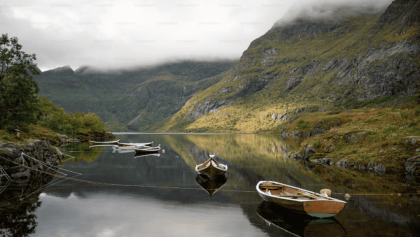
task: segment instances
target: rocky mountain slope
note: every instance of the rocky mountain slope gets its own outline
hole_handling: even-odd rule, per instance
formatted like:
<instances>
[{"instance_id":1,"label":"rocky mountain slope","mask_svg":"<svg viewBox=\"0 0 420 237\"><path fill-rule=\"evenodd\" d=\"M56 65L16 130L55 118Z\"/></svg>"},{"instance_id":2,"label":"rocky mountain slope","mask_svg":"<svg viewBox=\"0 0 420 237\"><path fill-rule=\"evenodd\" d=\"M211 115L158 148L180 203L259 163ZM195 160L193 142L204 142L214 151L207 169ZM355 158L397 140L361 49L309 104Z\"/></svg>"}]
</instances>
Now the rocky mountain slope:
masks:
<instances>
[{"instance_id":1,"label":"rocky mountain slope","mask_svg":"<svg viewBox=\"0 0 420 237\"><path fill-rule=\"evenodd\" d=\"M420 54L419 35L420 22L419 17L420 2L415 0L396 0L385 9L366 8L362 9L349 6L337 6L333 12L333 17L299 17L291 21L281 21L265 34L252 42L239 61L225 75L221 81L190 99L180 111L163 123L156 124L151 130L158 131L181 131L254 132L276 128L281 124L302 112L326 111L339 108L343 109L356 108L368 105L375 106L394 100L400 100L405 97L415 95L420 88L419 79ZM322 12L323 6L317 5L313 11ZM356 12L340 18L342 12Z\"/></svg>"},{"instance_id":2,"label":"rocky mountain slope","mask_svg":"<svg viewBox=\"0 0 420 237\"><path fill-rule=\"evenodd\" d=\"M197 62L185 61L176 63L171 63L150 68L146 68L126 70L102 71L89 67L82 67L74 71L68 66L46 71L39 76L34 77L39 83L40 91L39 95L47 97L56 105L65 109L67 113L81 112L85 113L92 112L98 115L103 121L107 123L111 130L128 130L137 131L142 130L151 124L169 117L179 111L188 99L192 97L197 91L203 90L216 83L222 78L222 74L232 66L234 62Z\"/></svg>"}]
</instances>

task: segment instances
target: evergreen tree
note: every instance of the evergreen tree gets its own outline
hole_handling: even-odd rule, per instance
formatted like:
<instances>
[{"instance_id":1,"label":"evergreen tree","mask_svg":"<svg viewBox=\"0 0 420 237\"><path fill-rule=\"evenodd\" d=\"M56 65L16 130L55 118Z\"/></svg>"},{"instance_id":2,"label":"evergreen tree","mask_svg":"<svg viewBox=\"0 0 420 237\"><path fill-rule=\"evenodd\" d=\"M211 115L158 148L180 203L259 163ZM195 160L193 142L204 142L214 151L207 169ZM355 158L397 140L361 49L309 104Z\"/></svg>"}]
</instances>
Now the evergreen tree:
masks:
<instances>
[{"instance_id":1,"label":"evergreen tree","mask_svg":"<svg viewBox=\"0 0 420 237\"><path fill-rule=\"evenodd\" d=\"M40 110L39 105L39 100L37 96L39 89L36 81L32 79L32 76L40 74L34 62L37 59L35 54L29 55L22 51L22 45L19 44L17 37L8 38L8 34L2 34L0 41L0 129L13 129L20 126L23 130L26 130L28 124L37 122L37 118Z\"/></svg>"}]
</instances>

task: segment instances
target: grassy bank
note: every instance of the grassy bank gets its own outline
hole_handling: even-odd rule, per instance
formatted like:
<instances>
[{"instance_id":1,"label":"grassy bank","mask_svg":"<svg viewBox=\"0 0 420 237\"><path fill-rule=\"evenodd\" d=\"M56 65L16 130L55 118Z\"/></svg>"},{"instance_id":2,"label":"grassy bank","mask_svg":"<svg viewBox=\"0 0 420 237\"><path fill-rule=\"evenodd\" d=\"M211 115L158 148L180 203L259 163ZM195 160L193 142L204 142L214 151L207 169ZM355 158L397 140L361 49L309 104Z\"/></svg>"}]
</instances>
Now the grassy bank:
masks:
<instances>
[{"instance_id":1,"label":"grassy bank","mask_svg":"<svg viewBox=\"0 0 420 237\"><path fill-rule=\"evenodd\" d=\"M309 135L322 131L326 132L317 136L308 137L301 143L301 147L298 152L303 154L305 146L311 145L316 153L308 155L310 160L327 157L332 159L334 163L344 159L347 161L350 167L367 167L371 161L380 164L384 165L388 174L399 173L404 169L404 164L407 159L414 156L419 153L416 149L420 144L413 145L406 142L407 137L416 136L420 136L420 106L418 102L418 96L413 96L404 100L399 108L367 108L341 111L343 110L303 114L297 119L282 127L282 131L289 134L300 135Z\"/></svg>"}]
</instances>

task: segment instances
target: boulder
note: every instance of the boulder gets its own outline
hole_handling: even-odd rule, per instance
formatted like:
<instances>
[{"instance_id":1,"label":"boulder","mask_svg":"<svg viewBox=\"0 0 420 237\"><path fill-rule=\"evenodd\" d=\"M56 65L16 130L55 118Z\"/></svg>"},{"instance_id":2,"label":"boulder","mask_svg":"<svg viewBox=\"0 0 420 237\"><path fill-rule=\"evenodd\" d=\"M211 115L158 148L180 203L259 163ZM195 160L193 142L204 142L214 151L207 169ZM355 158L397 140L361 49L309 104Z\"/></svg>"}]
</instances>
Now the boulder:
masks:
<instances>
[{"instance_id":1,"label":"boulder","mask_svg":"<svg viewBox=\"0 0 420 237\"><path fill-rule=\"evenodd\" d=\"M277 116L277 115L273 113L272 116L271 116L273 120L276 120Z\"/></svg>"},{"instance_id":2,"label":"boulder","mask_svg":"<svg viewBox=\"0 0 420 237\"><path fill-rule=\"evenodd\" d=\"M310 144L306 146L304 153L306 155L310 154L314 154L315 152L315 151L312 145Z\"/></svg>"},{"instance_id":3,"label":"boulder","mask_svg":"<svg viewBox=\"0 0 420 237\"><path fill-rule=\"evenodd\" d=\"M17 172L19 173L15 173L11 175L11 178L16 179L26 178L30 178L30 172Z\"/></svg>"},{"instance_id":4,"label":"boulder","mask_svg":"<svg viewBox=\"0 0 420 237\"><path fill-rule=\"evenodd\" d=\"M416 157L409 158L405 163L404 168L405 166L405 171L407 182L411 184L418 184L420 181L420 156L414 156Z\"/></svg>"},{"instance_id":5,"label":"boulder","mask_svg":"<svg viewBox=\"0 0 420 237\"><path fill-rule=\"evenodd\" d=\"M374 171L376 175L380 175L381 176L385 174L386 169L384 165L380 163L376 164L374 167Z\"/></svg>"},{"instance_id":6,"label":"boulder","mask_svg":"<svg viewBox=\"0 0 420 237\"><path fill-rule=\"evenodd\" d=\"M342 159L334 164L336 165L336 166L344 169L348 169L349 167L348 161L346 159Z\"/></svg>"},{"instance_id":7,"label":"boulder","mask_svg":"<svg viewBox=\"0 0 420 237\"><path fill-rule=\"evenodd\" d=\"M420 136L408 136L410 137L406 137L403 139L403 143L407 146L411 148L416 148L420 147Z\"/></svg>"}]
</instances>

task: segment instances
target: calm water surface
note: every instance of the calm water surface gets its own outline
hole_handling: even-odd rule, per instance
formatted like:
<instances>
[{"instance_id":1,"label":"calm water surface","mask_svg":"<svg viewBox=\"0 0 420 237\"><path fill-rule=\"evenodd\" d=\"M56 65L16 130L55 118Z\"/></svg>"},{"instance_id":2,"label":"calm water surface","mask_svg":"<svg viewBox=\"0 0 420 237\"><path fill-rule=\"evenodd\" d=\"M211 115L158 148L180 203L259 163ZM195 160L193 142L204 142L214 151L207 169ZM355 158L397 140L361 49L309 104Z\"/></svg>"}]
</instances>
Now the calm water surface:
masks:
<instances>
[{"instance_id":1,"label":"calm water surface","mask_svg":"<svg viewBox=\"0 0 420 237\"><path fill-rule=\"evenodd\" d=\"M112 147L100 147L90 148L85 144L72 145L60 148L64 152L76 158L65 162L63 168L83 174L75 177L80 180L97 182L105 185L69 180L54 180L56 183L31 196L29 204L16 206L16 216L26 216L26 221L17 225L8 217L2 219L2 233L6 236L264 236L417 236L420 231L419 202L416 195L388 196L352 196L341 213L334 218L318 220L300 216L262 201L254 189L259 180L273 180L318 192L321 188L329 188L335 193L359 193L357 181L353 180L350 185L336 184L331 182L294 161L285 158L285 151L296 145L294 141L286 141L277 135L189 134L125 134L116 136L123 142L144 142L153 141L155 145L160 144L165 151L158 156L135 157L133 153L121 153L114 151ZM210 184L204 177L199 177L193 168L208 159L209 153L216 153L216 160L223 164L227 164L229 169L225 176ZM219 189L210 196L208 187L214 187ZM344 199L344 195L340 194L335 198Z\"/></svg>"}]
</instances>

